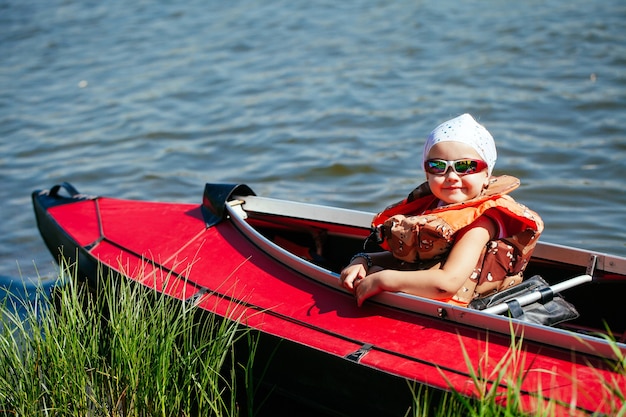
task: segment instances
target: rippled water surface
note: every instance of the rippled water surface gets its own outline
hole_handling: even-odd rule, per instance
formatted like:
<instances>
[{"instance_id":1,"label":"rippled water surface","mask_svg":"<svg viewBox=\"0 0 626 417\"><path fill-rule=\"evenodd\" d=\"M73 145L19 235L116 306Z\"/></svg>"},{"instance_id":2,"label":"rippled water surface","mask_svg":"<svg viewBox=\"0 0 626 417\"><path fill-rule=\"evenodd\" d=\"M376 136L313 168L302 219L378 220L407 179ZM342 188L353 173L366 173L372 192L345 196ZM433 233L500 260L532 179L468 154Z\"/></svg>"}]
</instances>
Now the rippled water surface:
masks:
<instances>
[{"instance_id":1,"label":"rippled water surface","mask_svg":"<svg viewBox=\"0 0 626 417\"><path fill-rule=\"evenodd\" d=\"M37 231L30 201L31 192L68 180L84 193L150 200L200 202L204 182L246 182L260 195L375 211L398 199L424 178L418 165L425 136L440 122L464 112L471 112L493 133L500 151L495 173L518 175L524 184L513 196L542 214L547 225L542 240L626 256L625 174L626 144L626 4L621 0L591 1L375 1L263 1L146 1L0 0L0 210L0 275L28 278L57 271Z\"/></svg>"}]
</instances>

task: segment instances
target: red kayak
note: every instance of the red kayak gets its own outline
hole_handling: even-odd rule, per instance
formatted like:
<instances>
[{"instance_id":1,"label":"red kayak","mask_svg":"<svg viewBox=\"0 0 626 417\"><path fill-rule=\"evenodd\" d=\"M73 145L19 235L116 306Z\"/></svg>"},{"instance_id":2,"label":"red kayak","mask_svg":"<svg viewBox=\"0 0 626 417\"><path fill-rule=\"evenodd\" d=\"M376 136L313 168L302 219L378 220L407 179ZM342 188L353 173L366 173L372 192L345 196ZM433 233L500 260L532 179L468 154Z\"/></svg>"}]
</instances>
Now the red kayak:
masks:
<instances>
[{"instance_id":1,"label":"red kayak","mask_svg":"<svg viewBox=\"0 0 626 417\"><path fill-rule=\"evenodd\" d=\"M83 195L68 183L32 193L39 230L53 256L78 262L79 272L94 281L101 266L176 298L186 300L220 316L259 330L262 336L255 362L267 367L262 381L279 393L339 414L404 415L412 405L411 385L421 384L444 391L453 389L467 396L479 396L496 383L503 400L509 383L520 387L522 409L533 412L552 400L556 415L585 415L596 412L612 415L626 408L626 312L623 300L626 289L626 258L540 242L527 269L527 278L539 274L549 286L517 296L514 302L524 308L553 302L560 294L578 311L578 317L550 326L508 314L510 300L479 311L401 293L382 293L358 308L352 295L339 285L338 271L359 251L370 232L371 213L259 197L246 185L207 184L201 204L189 204L135 201Z\"/></svg>"}]
</instances>

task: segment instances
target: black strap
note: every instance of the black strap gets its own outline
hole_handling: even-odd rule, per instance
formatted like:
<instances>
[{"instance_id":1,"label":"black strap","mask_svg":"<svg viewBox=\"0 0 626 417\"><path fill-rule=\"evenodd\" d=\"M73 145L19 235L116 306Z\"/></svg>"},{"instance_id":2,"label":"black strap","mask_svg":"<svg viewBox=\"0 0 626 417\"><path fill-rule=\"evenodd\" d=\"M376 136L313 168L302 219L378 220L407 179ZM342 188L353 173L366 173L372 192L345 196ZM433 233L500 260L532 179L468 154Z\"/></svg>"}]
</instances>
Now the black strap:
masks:
<instances>
[{"instance_id":1,"label":"black strap","mask_svg":"<svg viewBox=\"0 0 626 417\"><path fill-rule=\"evenodd\" d=\"M545 288L540 288L535 291L538 291L541 295L540 302L541 304L545 304L545 303L553 300L554 298L554 294L551 288L547 287L543 287Z\"/></svg>"},{"instance_id":2,"label":"black strap","mask_svg":"<svg viewBox=\"0 0 626 417\"><path fill-rule=\"evenodd\" d=\"M512 299L514 300L507 301L506 303L509 309L510 316L514 318L518 318L522 316L524 312L520 304L517 299Z\"/></svg>"}]
</instances>

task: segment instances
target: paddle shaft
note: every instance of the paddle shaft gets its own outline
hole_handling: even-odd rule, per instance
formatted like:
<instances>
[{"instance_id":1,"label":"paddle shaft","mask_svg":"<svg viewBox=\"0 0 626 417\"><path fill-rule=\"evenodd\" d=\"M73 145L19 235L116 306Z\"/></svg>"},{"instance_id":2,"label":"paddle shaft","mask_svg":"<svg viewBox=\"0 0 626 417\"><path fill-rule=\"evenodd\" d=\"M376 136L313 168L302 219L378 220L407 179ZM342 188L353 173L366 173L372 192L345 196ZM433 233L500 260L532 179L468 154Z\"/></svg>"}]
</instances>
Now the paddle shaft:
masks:
<instances>
[{"instance_id":1,"label":"paddle shaft","mask_svg":"<svg viewBox=\"0 0 626 417\"><path fill-rule=\"evenodd\" d=\"M584 283L592 281L592 276L585 274L556 284L552 286L548 287L552 292L552 294L556 294L562 291ZM535 290L530 293L516 298L515 299L521 306L525 306L542 299L542 294L539 290ZM509 308L508 303L504 302L482 310L484 312L495 314L501 314L507 311Z\"/></svg>"}]
</instances>

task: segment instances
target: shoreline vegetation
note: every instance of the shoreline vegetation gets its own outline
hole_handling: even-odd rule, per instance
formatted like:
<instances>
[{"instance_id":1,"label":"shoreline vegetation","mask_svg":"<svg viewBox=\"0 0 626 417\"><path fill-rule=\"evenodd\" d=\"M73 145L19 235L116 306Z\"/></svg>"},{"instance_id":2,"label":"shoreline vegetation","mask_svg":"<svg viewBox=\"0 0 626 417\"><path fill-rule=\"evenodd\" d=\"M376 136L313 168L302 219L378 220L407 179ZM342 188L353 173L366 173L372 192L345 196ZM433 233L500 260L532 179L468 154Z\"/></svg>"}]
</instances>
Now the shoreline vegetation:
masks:
<instances>
[{"instance_id":1,"label":"shoreline vegetation","mask_svg":"<svg viewBox=\"0 0 626 417\"><path fill-rule=\"evenodd\" d=\"M237 415L235 374L228 369L235 342L248 333L235 321L219 320L190 305L123 279L101 279L103 285L95 289L73 278L66 267L61 272L57 286L49 297L41 291L32 300L17 306L3 302L0 341L0 415L15 416L110 416L207 415L226 416ZM20 308L27 312L24 318L14 312Z\"/></svg>"},{"instance_id":2,"label":"shoreline vegetation","mask_svg":"<svg viewBox=\"0 0 626 417\"><path fill-rule=\"evenodd\" d=\"M91 288L77 278L71 267L61 268L58 282L51 294L39 289L34 296L12 297L10 291L0 302L0 416L252 416L263 415L268 393L260 390L251 377L257 339L255 331L238 324L237 320L222 320L192 305L130 281L101 274L97 288ZM519 395L522 380L505 381L506 370L518 362L522 342L512 337L510 357L502 358L496 370L499 380L507 385L507 393L495 392L498 384L488 385L480 370L471 370L469 359L465 358L480 397L470 399L455 392L441 392L422 386L410 386L415 400L405 416L423 417L472 416L516 416L525 415L554 416L555 403L539 401L540 407L533 415L520 412ZM238 363L235 357L236 343L246 343L250 354L245 363ZM615 415L626 416L625 393L616 394ZM621 371L625 372L626 360L621 360Z\"/></svg>"}]
</instances>

